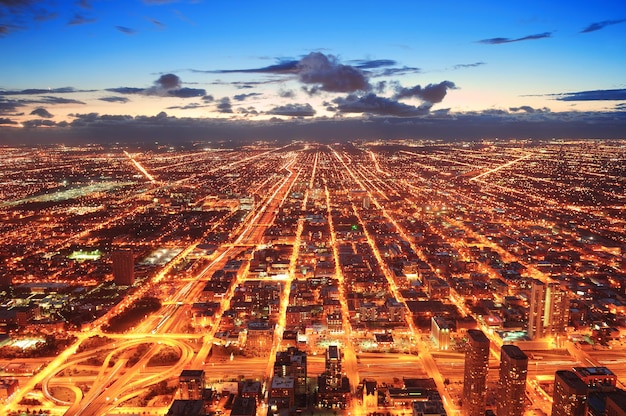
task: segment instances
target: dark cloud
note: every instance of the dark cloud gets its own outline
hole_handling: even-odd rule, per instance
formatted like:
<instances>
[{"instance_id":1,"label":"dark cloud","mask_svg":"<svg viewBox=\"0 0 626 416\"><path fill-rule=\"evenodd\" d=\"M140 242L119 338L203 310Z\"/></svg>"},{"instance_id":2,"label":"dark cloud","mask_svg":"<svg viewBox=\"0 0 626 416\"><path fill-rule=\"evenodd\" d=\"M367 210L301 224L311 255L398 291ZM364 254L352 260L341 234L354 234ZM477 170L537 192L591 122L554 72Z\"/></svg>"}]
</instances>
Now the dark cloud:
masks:
<instances>
[{"instance_id":1,"label":"dark cloud","mask_svg":"<svg viewBox=\"0 0 626 416\"><path fill-rule=\"evenodd\" d=\"M313 51L299 60L286 59L280 60L277 64L259 68L203 71L199 70L191 70L195 72L216 73L257 73L280 74L296 74L300 82L309 85L313 85L316 91L341 92L368 91L370 87L366 75L360 68L339 63L336 57ZM384 60L375 61L360 61L362 65L369 66L373 68L394 61Z\"/></svg>"},{"instance_id":2,"label":"dark cloud","mask_svg":"<svg viewBox=\"0 0 626 416\"><path fill-rule=\"evenodd\" d=\"M218 101L216 108L221 113L233 113L232 105L229 98L228 97L224 97Z\"/></svg>"},{"instance_id":3,"label":"dark cloud","mask_svg":"<svg viewBox=\"0 0 626 416\"><path fill-rule=\"evenodd\" d=\"M191 103L184 106L172 106L165 108L168 109L172 109L189 110L209 107L209 105L204 105L196 103Z\"/></svg>"},{"instance_id":4,"label":"dark cloud","mask_svg":"<svg viewBox=\"0 0 626 416\"><path fill-rule=\"evenodd\" d=\"M446 95L448 89L455 89L456 87L454 83L450 81L443 81L438 84L429 84L422 88L419 84L411 88L406 88L398 86L394 97L396 100L406 98L414 97L426 102L433 103L440 103Z\"/></svg>"},{"instance_id":5,"label":"dark cloud","mask_svg":"<svg viewBox=\"0 0 626 416\"><path fill-rule=\"evenodd\" d=\"M313 52L301 59L298 65L299 73L299 80L304 83L317 85L321 90L331 92L344 92L367 91L371 88L365 75L361 70L351 66L340 64L334 56L330 55L327 56L320 52Z\"/></svg>"},{"instance_id":6,"label":"dark cloud","mask_svg":"<svg viewBox=\"0 0 626 416\"><path fill-rule=\"evenodd\" d=\"M168 90L168 95L181 98L202 97L206 95L206 90L202 89L190 88L183 87L185 88L181 88L170 90Z\"/></svg>"},{"instance_id":7,"label":"dark cloud","mask_svg":"<svg viewBox=\"0 0 626 416\"><path fill-rule=\"evenodd\" d=\"M616 20L607 20L599 22L592 23L584 29L579 32L580 33L587 33L597 31L603 29L608 26L613 25L620 24L626 22L626 19L618 19Z\"/></svg>"},{"instance_id":8,"label":"dark cloud","mask_svg":"<svg viewBox=\"0 0 626 416\"><path fill-rule=\"evenodd\" d=\"M84 9L91 9L92 7L91 2L88 0L80 0L75 3L78 5L78 6Z\"/></svg>"},{"instance_id":9,"label":"dark cloud","mask_svg":"<svg viewBox=\"0 0 626 416\"><path fill-rule=\"evenodd\" d=\"M626 103L618 103L620 104L616 104L615 109L619 111L626 111Z\"/></svg>"},{"instance_id":10,"label":"dark cloud","mask_svg":"<svg viewBox=\"0 0 626 416\"><path fill-rule=\"evenodd\" d=\"M295 92L291 90L280 89L278 93L279 96L283 98L294 98L295 96Z\"/></svg>"},{"instance_id":11,"label":"dark cloud","mask_svg":"<svg viewBox=\"0 0 626 416\"><path fill-rule=\"evenodd\" d=\"M115 26L116 29L121 32L125 34L130 35L137 33L137 31L131 28L123 26Z\"/></svg>"},{"instance_id":12,"label":"dark cloud","mask_svg":"<svg viewBox=\"0 0 626 416\"><path fill-rule=\"evenodd\" d=\"M385 81L379 81L374 87L374 91L377 93L382 93L386 90L387 84L387 82Z\"/></svg>"},{"instance_id":13,"label":"dark cloud","mask_svg":"<svg viewBox=\"0 0 626 416\"><path fill-rule=\"evenodd\" d=\"M50 118L54 117L49 111L42 107L38 107L30 112L30 115L36 115L43 118Z\"/></svg>"},{"instance_id":14,"label":"dark cloud","mask_svg":"<svg viewBox=\"0 0 626 416\"><path fill-rule=\"evenodd\" d=\"M355 60L350 62L357 68L362 69L374 69L387 66L392 66L396 65L396 61L387 59L379 59L377 60Z\"/></svg>"},{"instance_id":15,"label":"dark cloud","mask_svg":"<svg viewBox=\"0 0 626 416\"><path fill-rule=\"evenodd\" d=\"M359 97L353 94L343 98L342 97L332 100L337 106L337 110L344 113L367 113L371 114L404 117L426 115L429 111L431 105L425 105L418 107L401 103L392 99L378 96L372 93Z\"/></svg>"},{"instance_id":16,"label":"dark cloud","mask_svg":"<svg viewBox=\"0 0 626 416\"><path fill-rule=\"evenodd\" d=\"M608 90L596 90L575 92L559 94L552 94L560 101L593 101L616 100L626 100L626 89L612 89Z\"/></svg>"},{"instance_id":17,"label":"dark cloud","mask_svg":"<svg viewBox=\"0 0 626 416\"><path fill-rule=\"evenodd\" d=\"M479 40L478 43L489 44L500 44L511 43L530 40L535 40L552 37L552 32L545 32L538 34L530 35L519 38L505 38L501 37Z\"/></svg>"},{"instance_id":18,"label":"dark cloud","mask_svg":"<svg viewBox=\"0 0 626 416\"><path fill-rule=\"evenodd\" d=\"M84 102L77 100L73 99L69 99L61 97L47 96L43 96L40 100L31 102L36 103L57 104L85 104Z\"/></svg>"},{"instance_id":19,"label":"dark cloud","mask_svg":"<svg viewBox=\"0 0 626 416\"><path fill-rule=\"evenodd\" d=\"M485 65L485 62L474 62L476 63L464 64L458 64L453 66L453 69L457 70L458 69L462 69L476 67L480 66Z\"/></svg>"},{"instance_id":20,"label":"dark cloud","mask_svg":"<svg viewBox=\"0 0 626 416\"><path fill-rule=\"evenodd\" d=\"M376 72L373 76L392 76L403 75L413 73L420 73L422 69L415 67L402 66L404 67L392 68L387 68L381 71Z\"/></svg>"},{"instance_id":21,"label":"dark cloud","mask_svg":"<svg viewBox=\"0 0 626 416\"><path fill-rule=\"evenodd\" d=\"M289 104L282 106L278 106L267 112L267 114L276 115L290 116L297 117L310 117L315 115L316 113L312 106L308 103L304 104Z\"/></svg>"},{"instance_id":22,"label":"dark cloud","mask_svg":"<svg viewBox=\"0 0 626 416\"><path fill-rule=\"evenodd\" d=\"M4 114L11 113L17 110L18 107L20 107L24 105L24 103L14 100L6 100L1 98L3 97L0 97L0 114Z\"/></svg>"},{"instance_id":23,"label":"dark cloud","mask_svg":"<svg viewBox=\"0 0 626 416\"><path fill-rule=\"evenodd\" d=\"M0 95L36 95L56 93L69 93L88 92L92 92L96 90L78 90L72 87L61 87L63 88L45 89L35 89L13 90L0 90Z\"/></svg>"},{"instance_id":24,"label":"dark cloud","mask_svg":"<svg viewBox=\"0 0 626 416\"><path fill-rule=\"evenodd\" d=\"M99 98L99 100L107 102L111 102L126 103L130 101L127 97L114 96L111 96L107 97L103 97Z\"/></svg>"},{"instance_id":25,"label":"dark cloud","mask_svg":"<svg viewBox=\"0 0 626 416\"><path fill-rule=\"evenodd\" d=\"M247 69L216 70L202 71L204 70L192 70L192 72L211 73L262 73L283 74L294 73L298 72L298 67L299 61L295 60L278 60L280 61L276 64L264 67Z\"/></svg>"},{"instance_id":26,"label":"dark cloud","mask_svg":"<svg viewBox=\"0 0 626 416\"><path fill-rule=\"evenodd\" d=\"M0 116L0 125L17 125L18 123L10 119L6 118L1 118Z\"/></svg>"},{"instance_id":27,"label":"dark cloud","mask_svg":"<svg viewBox=\"0 0 626 416\"><path fill-rule=\"evenodd\" d=\"M86 17L80 14L76 13L72 19L67 23L68 26L72 26L79 25L94 23L96 22L96 19Z\"/></svg>"},{"instance_id":28,"label":"dark cloud","mask_svg":"<svg viewBox=\"0 0 626 416\"><path fill-rule=\"evenodd\" d=\"M250 97L258 96L263 95L260 93L249 93L245 94L240 94L233 96L233 99L236 101L243 101Z\"/></svg>"},{"instance_id":29,"label":"dark cloud","mask_svg":"<svg viewBox=\"0 0 626 416\"><path fill-rule=\"evenodd\" d=\"M27 120L23 122L22 123L23 126L27 128L46 127L52 127L56 125L55 121L49 120L35 119L33 120Z\"/></svg>"},{"instance_id":30,"label":"dark cloud","mask_svg":"<svg viewBox=\"0 0 626 416\"><path fill-rule=\"evenodd\" d=\"M126 87L118 87L116 88L110 88L106 89L106 91L113 92L121 94L140 94L142 93L146 90L142 88Z\"/></svg>"},{"instance_id":31,"label":"dark cloud","mask_svg":"<svg viewBox=\"0 0 626 416\"><path fill-rule=\"evenodd\" d=\"M160 21L157 20L152 18L145 18L149 21L155 26L159 29L163 29L167 27L165 24Z\"/></svg>"},{"instance_id":32,"label":"dark cloud","mask_svg":"<svg viewBox=\"0 0 626 416\"><path fill-rule=\"evenodd\" d=\"M537 113L550 112L550 108L544 108L538 109L528 106L521 106L519 107L511 107L510 106L509 111L514 112L525 112L530 114Z\"/></svg>"},{"instance_id":33,"label":"dark cloud","mask_svg":"<svg viewBox=\"0 0 626 416\"><path fill-rule=\"evenodd\" d=\"M448 113L436 111L413 117L378 116L326 118L293 118L281 121L277 119L264 121L238 120L223 118L216 119L160 116L100 116L80 117L70 123L61 122L50 128L34 129L18 129L8 125L0 129L0 142L9 144L22 143L75 143L150 142L177 143L195 140L201 137L207 140L230 140L240 143L248 143L251 139L289 142L295 137L305 140L314 140L331 142L360 139L394 139L410 137L424 139L473 140L493 138L501 139L527 137L539 139L566 138L570 139L597 138L615 139L623 137L626 130L626 111L541 113L541 117L523 112L513 114L500 110L496 112Z\"/></svg>"},{"instance_id":34,"label":"dark cloud","mask_svg":"<svg viewBox=\"0 0 626 416\"><path fill-rule=\"evenodd\" d=\"M168 73L162 75L155 81L153 86L149 88L121 87L115 88L109 88L105 91L114 92L120 94L140 94L145 95L168 96L182 98L201 97L206 95L206 90L193 88L181 87L182 83L181 79L175 74Z\"/></svg>"},{"instance_id":35,"label":"dark cloud","mask_svg":"<svg viewBox=\"0 0 626 416\"><path fill-rule=\"evenodd\" d=\"M154 82L155 86L165 89L170 89L179 88L181 84L181 80L178 76L170 73L162 75Z\"/></svg>"},{"instance_id":36,"label":"dark cloud","mask_svg":"<svg viewBox=\"0 0 626 416\"><path fill-rule=\"evenodd\" d=\"M202 100L205 102L212 102L214 101L214 97L211 95L206 95L202 97Z\"/></svg>"}]
</instances>

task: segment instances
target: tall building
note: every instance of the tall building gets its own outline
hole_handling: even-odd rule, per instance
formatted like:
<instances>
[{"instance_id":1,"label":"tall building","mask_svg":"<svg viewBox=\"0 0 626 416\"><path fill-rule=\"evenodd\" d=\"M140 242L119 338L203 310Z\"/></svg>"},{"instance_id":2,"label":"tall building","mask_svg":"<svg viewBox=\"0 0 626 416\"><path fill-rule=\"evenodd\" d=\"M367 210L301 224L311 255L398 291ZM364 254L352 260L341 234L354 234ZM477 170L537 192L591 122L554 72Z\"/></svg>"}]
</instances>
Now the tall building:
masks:
<instances>
[{"instance_id":1,"label":"tall building","mask_svg":"<svg viewBox=\"0 0 626 416\"><path fill-rule=\"evenodd\" d=\"M567 370L560 370L555 372L555 378L553 398L552 416L587 416L587 403L588 387L573 371Z\"/></svg>"},{"instance_id":2,"label":"tall building","mask_svg":"<svg viewBox=\"0 0 626 416\"><path fill-rule=\"evenodd\" d=\"M134 282L134 255L132 249L118 249L113 252L111 256L112 258L112 266L115 285L126 286L131 286Z\"/></svg>"},{"instance_id":3,"label":"tall building","mask_svg":"<svg viewBox=\"0 0 626 416\"><path fill-rule=\"evenodd\" d=\"M183 370L179 377L179 388L180 398L183 400L202 400L205 387L205 374L204 370Z\"/></svg>"},{"instance_id":4,"label":"tall building","mask_svg":"<svg viewBox=\"0 0 626 416\"><path fill-rule=\"evenodd\" d=\"M338 388L341 384L342 372L341 359L341 355L338 346L334 345L329 346L326 354L325 367L325 373L327 377L328 388Z\"/></svg>"},{"instance_id":5,"label":"tall building","mask_svg":"<svg viewBox=\"0 0 626 416\"><path fill-rule=\"evenodd\" d=\"M524 412L524 405L528 364L528 357L520 348L514 345L503 345L501 349L501 355L497 401L497 416L521 416Z\"/></svg>"},{"instance_id":6,"label":"tall building","mask_svg":"<svg viewBox=\"0 0 626 416\"><path fill-rule=\"evenodd\" d=\"M464 383L463 388L463 400L462 413L466 416L484 416L486 408L486 387L490 347L490 341L481 330L467 330L469 339L465 355Z\"/></svg>"},{"instance_id":7,"label":"tall building","mask_svg":"<svg viewBox=\"0 0 626 416\"><path fill-rule=\"evenodd\" d=\"M528 316L528 334L531 339L535 340L550 336L558 335L564 332L568 323L569 315L569 293L557 282L544 283L535 279L532 284L530 303L530 308Z\"/></svg>"}]
</instances>

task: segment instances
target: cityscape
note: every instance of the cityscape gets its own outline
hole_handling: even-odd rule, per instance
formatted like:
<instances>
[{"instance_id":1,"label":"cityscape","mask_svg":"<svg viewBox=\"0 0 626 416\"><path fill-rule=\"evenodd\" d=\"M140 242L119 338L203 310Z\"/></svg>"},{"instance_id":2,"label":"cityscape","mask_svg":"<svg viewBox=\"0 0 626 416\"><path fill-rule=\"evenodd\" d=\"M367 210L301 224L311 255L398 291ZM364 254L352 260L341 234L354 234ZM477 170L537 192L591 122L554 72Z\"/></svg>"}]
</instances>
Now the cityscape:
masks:
<instances>
[{"instance_id":1,"label":"cityscape","mask_svg":"<svg viewBox=\"0 0 626 416\"><path fill-rule=\"evenodd\" d=\"M389 140L210 141L88 144L4 145L0 146L0 406L4 414L97 415L472 415L626 415L626 143L623 139L489 139L466 141L399 139Z\"/></svg>"}]
</instances>

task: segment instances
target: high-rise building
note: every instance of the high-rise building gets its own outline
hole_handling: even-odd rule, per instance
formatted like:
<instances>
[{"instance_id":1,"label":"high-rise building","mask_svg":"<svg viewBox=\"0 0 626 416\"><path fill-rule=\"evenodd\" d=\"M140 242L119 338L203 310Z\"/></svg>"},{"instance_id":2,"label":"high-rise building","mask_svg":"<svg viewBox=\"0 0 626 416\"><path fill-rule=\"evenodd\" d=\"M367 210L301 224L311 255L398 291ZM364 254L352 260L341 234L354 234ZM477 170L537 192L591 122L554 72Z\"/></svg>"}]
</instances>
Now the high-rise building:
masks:
<instances>
[{"instance_id":1,"label":"high-rise building","mask_svg":"<svg viewBox=\"0 0 626 416\"><path fill-rule=\"evenodd\" d=\"M342 372L341 359L341 355L338 346L334 345L330 345L327 350L325 363L328 387L331 388L338 388L341 384Z\"/></svg>"},{"instance_id":2,"label":"high-rise building","mask_svg":"<svg viewBox=\"0 0 626 416\"><path fill-rule=\"evenodd\" d=\"M490 341L482 331L478 330L467 330L469 338L465 355L464 383L463 388L463 400L462 411L464 416L484 416L486 408L486 389L490 347Z\"/></svg>"},{"instance_id":3,"label":"high-rise building","mask_svg":"<svg viewBox=\"0 0 626 416\"><path fill-rule=\"evenodd\" d=\"M180 398L184 400L202 400L205 387L205 374L204 370L183 370L179 377L179 388Z\"/></svg>"},{"instance_id":4,"label":"high-rise building","mask_svg":"<svg viewBox=\"0 0 626 416\"><path fill-rule=\"evenodd\" d=\"M112 258L112 266L115 285L126 286L131 286L134 282L134 255L132 249L118 249L113 252L111 256Z\"/></svg>"},{"instance_id":5,"label":"high-rise building","mask_svg":"<svg viewBox=\"0 0 626 416\"><path fill-rule=\"evenodd\" d=\"M545 283L536 279L532 283L530 303L530 308L528 316L528 334L531 339L535 340L550 336L558 335L564 332L568 323L569 315L569 292L556 282Z\"/></svg>"},{"instance_id":6,"label":"high-rise building","mask_svg":"<svg viewBox=\"0 0 626 416\"><path fill-rule=\"evenodd\" d=\"M588 387L573 371L567 370L560 370L555 372L555 378L553 398L552 416L587 416L587 405Z\"/></svg>"},{"instance_id":7,"label":"high-rise building","mask_svg":"<svg viewBox=\"0 0 626 416\"><path fill-rule=\"evenodd\" d=\"M528 357L520 348L514 345L503 345L501 349L501 355L497 401L497 416L521 416L524 412L524 405L528 364Z\"/></svg>"}]
</instances>

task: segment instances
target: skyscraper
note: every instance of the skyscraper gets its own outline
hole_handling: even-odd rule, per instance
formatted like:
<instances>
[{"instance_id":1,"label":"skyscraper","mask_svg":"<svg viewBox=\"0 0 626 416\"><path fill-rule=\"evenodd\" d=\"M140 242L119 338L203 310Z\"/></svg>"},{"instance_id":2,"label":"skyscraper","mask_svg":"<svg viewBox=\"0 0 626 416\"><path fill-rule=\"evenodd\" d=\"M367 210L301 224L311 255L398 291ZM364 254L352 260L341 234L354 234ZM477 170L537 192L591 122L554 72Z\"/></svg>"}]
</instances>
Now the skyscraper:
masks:
<instances>
[{"instance_id":1,"label":"skyscraper","mask_svg":"<svg viewBox=\"0 0 626 416\"><path fill-rule=\"evenodd\" d=\"M180 398L184 400L202 400L205 386L205 374L204 370L183 370L179 377L179 390Z\"/></svg>"},{"instance_id":2,"label":"skyscraper","mask_svg":"<svg viewBox=\"0 0 626 416\"><path fill-rule=\"evenodd\" d=\"M573 371L567 370L560 370L555 372L555 380L553 398L552 416L587 416L587 401L588 387Z\"/></svg>"},{"instance_id":3,"label":"skyscraper","mask_svg":"<svg viewBox=\"0 0 626 416\"><path fill-rule=\"evenodd\" d=\"M484 416L486 407L486 386L489 358L490 344L489 340L481 330L468 330L468 335L469 339L465 355L464 383L463 388L463 402L462 411L464 416Z\"/></svg>"},{"instance_id":4,"label":"skyscraper","mask_svg":"<svg viewBox=\"0 0 626 416\"><path fill-rule=\"evenodd\" d=\"M533 340L560 334L564 332L568 322L569 316L569 295L567 289L562 288L558 282L551 282L547 284L535 279L532 284L530 303L530 308L528 316L528 335Z\"/></svg>"},{"instance_id":5,"label":"skyscraper","mask_svg":"<svg viewBox=\"0 0 626 416\"><path fill-rule=\"evenodd\" d=\"M521 416L524 411L524 404L528 362L528 357L520 348L514 345L503 345L501 349L501 356L499 377L497 411L497 416Z\"/></svg>"},{"instance_id":6,"label":"skyscraper","mask_svg":"<svg viewBox=\"0 0 626 416\"><path fill-rule=\"evenodd\" d=\"M114 251L111 256L112 258L112 265L114 280L116 285L125 286L131 286L134 282L134 255L132 249L120 249Z\"/></svg>"}]
</instances>

